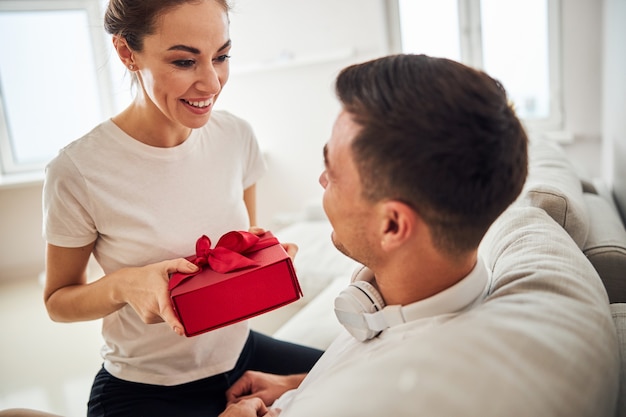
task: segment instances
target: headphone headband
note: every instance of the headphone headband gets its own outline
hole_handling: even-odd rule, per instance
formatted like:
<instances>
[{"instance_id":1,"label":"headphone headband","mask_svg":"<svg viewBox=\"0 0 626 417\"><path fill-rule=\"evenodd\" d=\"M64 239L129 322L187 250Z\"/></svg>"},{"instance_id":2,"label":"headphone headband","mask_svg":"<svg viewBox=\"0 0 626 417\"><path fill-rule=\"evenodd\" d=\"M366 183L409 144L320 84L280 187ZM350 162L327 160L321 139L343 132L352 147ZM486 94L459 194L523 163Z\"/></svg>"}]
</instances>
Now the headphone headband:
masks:
<instances>
[{"instance_id":1,"label":"headphone headband","mask_svg":"<svg viewBox=\"0 0 626 417\"><path fill-rule=\"evenodd\" d=\"M340 323L359 341L364 341L376 337L385 329L415 320L442 314L458 312L471 305L478 299L483 297L488 289L489 273L482 259L478 259L476 266L467 276L451 287L426 299L403 306L399 305L386 306L381 295L373 284L375 278L373 272L368 268L363 266L354 273L351 284L339 294L335 300L335 313Z\"/></svg>"}]
</instances>

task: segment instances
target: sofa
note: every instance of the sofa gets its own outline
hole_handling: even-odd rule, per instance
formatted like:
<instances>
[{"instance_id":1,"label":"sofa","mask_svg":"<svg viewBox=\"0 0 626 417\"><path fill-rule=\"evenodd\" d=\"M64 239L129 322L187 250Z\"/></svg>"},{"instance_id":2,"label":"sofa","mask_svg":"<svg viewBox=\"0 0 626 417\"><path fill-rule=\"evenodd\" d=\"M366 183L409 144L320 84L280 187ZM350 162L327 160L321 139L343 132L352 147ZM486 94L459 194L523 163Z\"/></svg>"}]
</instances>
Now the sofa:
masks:
<instances>
[{"instance_id":1,"label":"sofa","mask_svg":"<svg viewBox=\"0 0 626 417\"><path fill-rule=\"evenodd\" d=\"M533 138L529 147L529 177L519 199L496 220L481 243L480 253L491 270L494 284L484 304L470 314L460 316L444 326L426 331L421 342L398 346L384 356L362 363L348 364L329 377L325 384L294 403L288 416L405 416L419 415L434 416L626 416L626 356L626 304L626 233L618 205L625 197L615 195L600 181L581 178L561 146L541 138ZM282 240L297 243L300 249L295 260L295 266L305 297L289 310L285 310L281 326L273 333L276 338L325 349L342 329L334 317L333 298L348 284L352 271L359 265L337 251L330 241L331 228L319 206L312 205L296 222L274 233Z\"/></svg>"}]
</instances>

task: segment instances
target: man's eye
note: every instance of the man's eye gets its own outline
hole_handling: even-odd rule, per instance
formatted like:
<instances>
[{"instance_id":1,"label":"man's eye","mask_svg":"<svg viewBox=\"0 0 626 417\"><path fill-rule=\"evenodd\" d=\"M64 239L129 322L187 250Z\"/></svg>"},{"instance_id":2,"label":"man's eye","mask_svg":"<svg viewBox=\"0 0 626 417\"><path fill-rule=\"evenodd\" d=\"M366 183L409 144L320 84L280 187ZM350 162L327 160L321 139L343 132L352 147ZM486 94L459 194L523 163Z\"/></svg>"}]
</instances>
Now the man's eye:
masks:
<instances>
[{"instance_id":1,"label":"man's eye","mask_svg":"<svg viewBox=\"0 0 626 417\"><path fill-rule=\"evenodd\" d=\"M192 67L195 63L195 61L193 60L178 60L173 62L174 65L183 68L187 68Z\"/></svg>"},{"instance_id":2,"label":"man's eye","mask_svg":"<svg viewBox=\"0 0 626 417\"><path fill-rule=\"evenodd\" d=\"M215 61L220 62L224 62L230 59L232 57L229 55L222 55L215 58Z\"/></svg>"}]
</instances>

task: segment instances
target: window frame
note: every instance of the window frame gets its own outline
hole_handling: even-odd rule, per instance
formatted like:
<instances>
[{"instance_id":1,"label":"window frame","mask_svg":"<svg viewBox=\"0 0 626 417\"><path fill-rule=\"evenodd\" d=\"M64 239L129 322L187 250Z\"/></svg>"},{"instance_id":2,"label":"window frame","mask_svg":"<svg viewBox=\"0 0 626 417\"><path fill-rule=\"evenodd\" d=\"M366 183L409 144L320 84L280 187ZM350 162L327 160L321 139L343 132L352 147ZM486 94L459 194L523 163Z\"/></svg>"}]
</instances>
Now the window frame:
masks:
<instances>
[{"instance_id":1,"label":"window frame","mask_svg":"<svg viewBox=\"0 0 626 417\"><path fill-rule=\"evenodd\" d=\"M27 12L80 10L86 12L89 25L89 35L95 67L103 69L96 78L99 98L102 112L110 115L115 107L111 93L112 89L112 83L108 60L108 51L102 27L102 14L100 2L96 0L0 0L0 12ZM43 172L46 162L32 163L18 163L14 158L14 151L5 110L7 104L2 90L0 87L0 185L7 184L20 183L19 178L24 176L30 180L33 176L43 178ZM14 141L20 138L13 138Z\"/></svg>"},{"instance_id":2,"label":"window frame","mask_svg":"<svg viewBox=\"0 0 626 417\"><path fill-rule=\"evenodd\" d=\"M523 119L523 123L529 131L534 132L549 133L562 131L564 127L563 112L563 91L561 47L562 43L561 26L561 0L546 0L548 8L548 47L550 112L548 118L538 119ZM461 61L470 66L483 69L480 0L458 0ZM389 42L389 46L392 53L399 53L403 52L400 22L400 13L399 0L385 0L386 4Z\"/></svg>"}]
</instances>

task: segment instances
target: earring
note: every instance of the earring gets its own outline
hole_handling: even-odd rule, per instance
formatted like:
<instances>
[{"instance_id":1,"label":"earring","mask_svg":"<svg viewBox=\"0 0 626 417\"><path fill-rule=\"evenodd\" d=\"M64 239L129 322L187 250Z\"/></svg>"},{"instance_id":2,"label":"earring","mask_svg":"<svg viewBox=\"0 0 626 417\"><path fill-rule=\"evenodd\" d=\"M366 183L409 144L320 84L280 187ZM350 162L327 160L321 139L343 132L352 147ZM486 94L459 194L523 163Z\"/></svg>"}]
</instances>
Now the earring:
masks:
<instances>
[{"instance_id":1,"label":"earring","mask_svg":"<svg viewBox=\"0 0 626 417\"><path fill-rule=\"evenodd\" d=\"M134 64L129 64L129 70L133 71L135 68Z\"/></svg>"}]
</instances>

